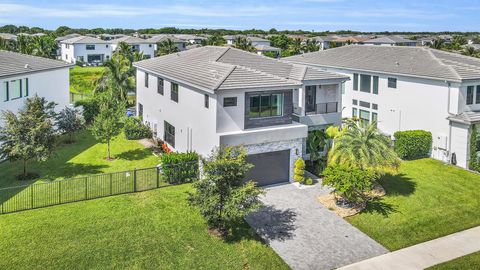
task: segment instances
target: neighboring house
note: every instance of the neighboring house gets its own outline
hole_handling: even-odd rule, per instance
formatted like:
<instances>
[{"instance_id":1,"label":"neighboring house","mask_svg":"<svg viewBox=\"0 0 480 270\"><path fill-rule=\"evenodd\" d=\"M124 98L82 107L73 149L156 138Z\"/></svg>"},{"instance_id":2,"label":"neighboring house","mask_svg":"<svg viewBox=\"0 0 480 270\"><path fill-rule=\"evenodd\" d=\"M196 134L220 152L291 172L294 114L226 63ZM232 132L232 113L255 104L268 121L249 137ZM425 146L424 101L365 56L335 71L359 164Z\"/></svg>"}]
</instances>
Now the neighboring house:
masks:
<instances>
[{"instance_id":1,"label":"neighboring house","mask_svg":"<svg viewBox=\"0 0 480 270\"><path fill-rule=\"evenodd\" d=\"M13 34L5 33L0 33L0 39L8 40L11 41L15 41L17 40L17 36Z\"/></svg>"},{"instance_id":2,"label":"neighboring house","mask_svg":"<svg viewBox=\"0 0 480 270\"><path fill-rule=\"evenodd\" d=\"M262 55L263 55L266 53L272 53L275 55L275 59L276 58L280 57L281 53L281 49L279 48L268 45L257 45L253 47L255 47L257 54Z\"/></svg>"},{"instance_id":3,"label":"neighboring house","mask_svg":"<svg viewBox=\"0 0 480 270\"><path fill-rule=\"evenodd\" d=\"M60 42L65 40L74 38L82 36L81 34L75 33L71 33L73 34L64 35L66 36L57 37L55 40L56 42L60 44Z\"/></svg>"},{"instance_id":4,"label":"neighboring house","mask_svg":"<svg viewBox=\"0 0 480 270\"><path fill-rule=\"evenodd\" d=\"M154 47L155 43L147 41L147 40L130 36L126 36L116 39L110 40L112 51L115 51L117 48L119 43L124 42L132 47L132 51L136 52L134 51L142 52L145 58L151 58L155 56L155 49Z\"/></svg>"},{"instance_id":5,"label":"neighboring house","mask_svg":"<svg viewBox=\"0 0 480 270\"><path fill-rule=\"evenodd\" d=\"M174 34L176 35L172 35L177 38L185 41L189 44L191 45L196 44L201 44L204 39L205 41L206 37L196 35L184 34Z\"/></svg>"},{"instance_id":6,"label":"neighboring house","mask_svg":"<svg viewBox=\"0 0 480 270\"><path fill-rule=\"evenodd\" d=\"M339 37L333 40L337 48L338 47L348 45L353 45L364 44L364 42L370 39L369 37L357 36L349 36L345 37Z\"/></svg>"},{"instance_id":7,"label":"neighboring house","mask_svg":"<svg viewBox=\"0 0 480 270\"><path fill-rule=\"evenodd\" d=\"M8 110L16 112L24 105L26 98L36 95L57 103L56 109L60 110L69 104L69 70L72 65L61 61L4 51L0 51L0 111Z\"/></svg>"},{"instance_id":8,"label":"neighboring house","mask_svg":"<svg viewBox=\"0 0 480 270\"><path fill-rule=\"evenodd\" d=\"M413 40L407 39L403 37L399 36L391 35L393 36L387 36L379 37L372 39L370 39L364 42L365 45L372 45L391 46L416 46L417 42Z\"/></svg>"},{"instance_id":9,"label":"neighboring house","mask_svg":"<svg viewBox=\"0 0 480 270\"><path fill-rule=\"evenodd\" d=\"M108 42L108 40L121 39L119 38L129 37L123 34L101 34L96 37L99 38L103 40L107 40Z\"/></svg>"},{"instance_id":10,"label":"neighboring house","mask_svg":"<svg viewBox=\"0 0 480 270\"><path fill-rule=\"evenodd\" d=\"M473 44L468 44L461 46L464 48L472 47L476 50L480 50L480 44L475 44L471 43Z\"/></svg>"},{"instance_id":11,"label":"neighboring house","mask_svg":"<svg viewBox=\"0 0 480 270\"><path fill-rule=\"evenodd\" d=\"M235 40L240 37L245 37L252 45L256 50L258 55L263 55L268 52L268 53L272 53L276 54L277 58L281 53L281 49L276 47L271 46L271 44L270 40L252 36L250 37L243 35L236 35L230 36L228 35L223 37L226 41L228 46L229 45L235 45Z\"/></svg>"},{"instance_id":12,"label":"neighboring house","mask_svg":"<svg viewBox=\"0 0 480 270\"><path fill-rule=\"evenodd\" d=\"M248 161L255 165L247 178L254 179L263 185L276 183L292 180L293 164L297 158L305 156L306 138L309 130L324 129L329 125L341 123L341 87L347 77L300 65L296 65L236 49L227 47L206 46L199 48L133 63L137 70L137 113L152 129L155 135L165 141L175 152L195 151L204 156L209 155L213 149L221 145L244 145L248 152Z\"/></svg>"},{"instance_id":13,"label":"neighboring house","mask_svg":"<svg viewBox=\"0 0 480 270\"><path fill-rule=\"evenodd\" d=\"M167 34L159 34L161 35L156 35L148 39L146 39L146 43L147 42L154 44L155 53L158 49L158 43L160 43L167 40L171 40L176 46L179 51L183 51L187 49L186 48L188 42L184 40L175 37L175 36Z\"/></svg>"},{"instance_id":14,"label":"neighboring house","mask_svg":"<svg viewBox=\"0 0 480 270\"><path fill-rule=\"evenodd\" d=\"M316 40L315 41L319 47L319 50L325 50L330 48L330 43L336 39L340 38L337 36L316 36L318 37L309 38L314 40Z\"/></svg>"},{"instance_id":15,"label":"neighboring house","mask_svg":"<svg viewBox=\"0 0 480 270\"><path fill-rule=\"evenodd\" d=\"M100 64L110 59L112 54L111 44L107 41L87 36L81 36L77 37L60 41L61 49L61 60L71 63L75 63L79 61L90 64Z\"/></svg>"},{"instance_id":16,"label":"neighboring house","mask_svg":"<svg viewBox=\"0 0 480 270\"><path fill-rule=\"evenodd\" d=\"M379 46L347 46L318 52L291 57L284 59L293 63L300 63L349 76L352 79L345 84L344 105L343 117L358 117L364 122L377 121L379 129L390 136L400 130L427 130L433 134L433 142L431 156L436 159L457 164L466 169L469 158L469 134L471 125L480 123L480 59L423 47Z\"/></svg>"}]
</instances>

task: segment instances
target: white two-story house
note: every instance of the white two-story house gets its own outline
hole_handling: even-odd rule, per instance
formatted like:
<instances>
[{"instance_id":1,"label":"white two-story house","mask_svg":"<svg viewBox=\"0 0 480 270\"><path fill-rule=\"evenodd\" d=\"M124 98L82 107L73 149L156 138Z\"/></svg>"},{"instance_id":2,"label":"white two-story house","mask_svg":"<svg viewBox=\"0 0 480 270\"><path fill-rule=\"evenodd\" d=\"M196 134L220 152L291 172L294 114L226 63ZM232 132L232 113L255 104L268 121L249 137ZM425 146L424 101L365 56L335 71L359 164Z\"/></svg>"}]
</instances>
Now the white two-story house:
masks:
<instances>
[{"instance_id":1,"label":"white two-story house","mask_svg":"<svg viewBox=\"0 0 480 270\"><path fill-rule=\"evenodd\" d=\"M293 164L297 158L304 156L305 142L309 129L320 129L332 124L339 124L341 120L341 89L346 76L325 72L315 68L292 64L232 48L207 46L133 63L137 70L137 113L152 129L157 137L165 141L173 150L181 152L195 151L204 156L209 155L213 149L221 145L244 145L248 152L248 161L255 165L248 177L264 185L292 180L293 172Z\"/></svg>"},{"instance_id":2,"label":"white two-story house","mask_svg":"<svg viewBox=\"0 0 480 270\"><path fill-rule=\"evenodd\" d=\"M432 132L433 140L431 156L436 159L455 164L466 169L469 158L469 137L471 124L480 123L480 59L422 47L382 46L359 46L353 45L285 58L289 62L315 67L349 76L350 80L345 85L345 92L343 96L343 117L359 117L363 122L377 121L379 129L392 136L396 131L411 130L426 130Z\"/></svg>"},{"instance_id":3,"label":"white two-story house","mask_svg":"<svg viewBox=\"0 0 480 270\"><path fill-rule=\"evenodd\" d=\"M36 95L43 97L47 100L57 103L56 109L60 110L69 104L69 70L72 65L61 61L4 51L0 51L0 111L8 110L14 112L16 112L24 106L26 98Z\"/></svg>"},{"instance_id":4,"label":"white two-story house","mask_svg":"<svg viewBox=\"0 0 480 270\"><path fill-rule=\"evenodd\" d=\"M75 63L79 61L90 64L99 64L109 60L112 54L111 42L92 37L86 36L80 36L60 41L61 51L61 60L71 63Z\"/></svg>"},{"instance_id":5,"label":"white two-story house","mask_svg":"<svg viewBox=\"0 0 480 270\"><path fill-rule=\"evenodd\" d=\"M140 38L129 36L125 36L120 38L110 40L112 51L115 51L117 48L119 43L123 42L131 46L132 51L135 51L142 52L145 58L151 58L155 56L155 49L154 47L155 43Z\"/></svg>"}]
</instances>

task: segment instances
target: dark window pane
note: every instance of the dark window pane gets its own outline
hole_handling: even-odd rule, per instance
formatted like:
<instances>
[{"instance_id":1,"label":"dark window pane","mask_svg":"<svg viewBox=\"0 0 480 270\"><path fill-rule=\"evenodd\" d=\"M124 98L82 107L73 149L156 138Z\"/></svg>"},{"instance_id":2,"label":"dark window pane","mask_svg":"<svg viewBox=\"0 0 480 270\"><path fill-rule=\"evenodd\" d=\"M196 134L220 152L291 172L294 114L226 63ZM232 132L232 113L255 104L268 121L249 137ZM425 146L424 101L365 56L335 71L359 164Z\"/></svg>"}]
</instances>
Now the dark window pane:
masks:
<instances>
[{"instance_id":1,"label":"dark window pane","mask_svg":"<svg viewBox=\"0 0 480 270\"><path fill-rule=\"evenodd\" d=\"M149 86L149 74L147 73L145 73L144 79L144 81L145 79L144 84L147 89Z\"/></svg>"},{"instance_id":2,"label":"dark window pane","mask_svg":"<svg viewBox=\"0 0 480 270\"><path fill-rule=\"evenodd\" d=\"M371 89L371 76L369 75L360 75L360 91L368 93L370 93Z\"/></svg>"},{"instance_id":3,"label":"dark window pane","mask_svg":"<svg viewBox=\"0 0 480 270\"><path fill-rule=\"evenodd\" d=\"M262 95L260 99L260 117L266 117L270 116L271 110L270 111L271 101L271 96L269 95Z\"/></svg>"},{"instance_id":4,"label":"dark window pane","mask_svg":"<svg viewBox=\"0 0 480 270\"><path fill-rule=\"evenodd\" d=\"M397 88L397 79L395 78L388 78L388 87L391 88Z\"/></svg>"},{"instance_id":5,"label":"dark window pane","mask_svg":"<svg viewBox=\"0 0 480 270\"><path fill-rule=\"evenodd\" d=\"M372 104L372 109L377 110L378 109L378 105L373 103Z\"/></svg>"},{"instance_id":6,"label":"dark window pane","mask_svg":"<svg viewBox=\"0 0 480 270\"><path fill-rule=\"evenodd\" d=\"M353 90L358 90L358 74L354 73L353 76Z\"/></svg>"},{"instance_id":7,"label":"dark window pane","mask_svg":"<svg viewBox=\"0 0 480 270\"><path fill-rule=\"evenodd\" d=\"M206 94L204 96L204 106L207 108L209 108L209 96L210 95Z\"/></svg>"},{"instance_id":8,"label":"dark window pane","mask_svg":"<svg viewBox=\"0 0 480 270\"><path fill-rule=\"evenodd\" d=\"M223 105L224 107L228 107L237 106L237 97L225 97L224 100Z\"/></svg>"},{"instance_id":9,"label":"dark window pane","mask_svg":"<svg viewBox=\"0 0 480 270\"><path fill-rule=\"evenodd\" d=\"M358 100L354 99L352 101L353 105L357 105L358 104Z\"/></svg>"},{"instance_id":10,"label":"dark window pane","mask_svg":"<svg viewBox=\"0 0 480 270\"><path fill-rule=\"evenodd\" d=\"M368 102L360 101L359 105L362 107L369 108L370 108L370 103Z\"/></svg>"},{"instance_id":11,"label":"dark window pane","mask_svg":"<svg viewBox=\"0 0 480 270\"><path fill-rule=\"evenodd\" d=\"M473 104L474 90L474 86L468 86L467 89L467 97L466 104L469 105Z\"/></svg>"},{"instance_id":12,"label":"dark window pane","mask_svg":"<svg viewBox=\"0 0 480 270\"><path fill-rule=\"evenodd\" d=\"M279 116L283 115L283 94L273 94L271 100L271 115L274 116Z\"/></svg>"},{"instance_id":13,"label":"dark window pane","mask_svg":"<svg viewBox=\"0 0 480 270\"><path fill-rule=\"evenodd\" d=\"M164 80L162 78L158 78L157 76L157 93L163 95L164 93Z\"/></svg>"},{"instance_id":14,"label":"dark window pane","mask_svg":"<svg viewBox=\"0 0 480 270\"><path fill-rule=\"evenodd\" d=\"M379 81L379 77L377 76L373 76L373 94L378 94Z\"/></svg>"},{"instance_id":15,"label":"dark window pane","mask_svg":"<svg viewBox=\"0 0 480 270\"><path fill-rule=\"evenodd\" d=\"M358 110L355 108L353 108L352 111L352 117L358 117Z\"/></svg>"},{"instance_id":16,"label":"dark window pane","mask_svg":"<svg viewBox=\"0 0 480 270\"><path fill-rule=\"evenodd\" d=\"M169 122L164 121L164 141L171 145L173 147L175 147L175 127L168 123Z\"/></svg>"},{"instance_id":17,"label":"dark window pane","mask_svg":"<svg viewBox=\"0 0 480 270\"><path fill-rule=\"evenodd\" d=\"M478 104L480 103L480 85L477 85L476 88L476 96L475 100L476 99L475 103Z\"/></svg>"},{"instance_id":18,"label":"dark window pane","mask_svg":"<svg viewBox=\"0 0 480 270\"><path fill-rule=\"evenodd\" d=\"M172 83L171 84L171 100L176 101L174 102L178 102L178 84Z\"/></svg>"},{"instance_id":19,"label":"dark window pane","mask_svg":"<svg viewBox=\"0 0 480 270\"><path fill-rule=\"evenodd\" d=\"M249 117L252 118L260 117L259 116L260 107L259 109L260 103L260 96L251 96L250 99Z\"/></svg>"}]
</instances>

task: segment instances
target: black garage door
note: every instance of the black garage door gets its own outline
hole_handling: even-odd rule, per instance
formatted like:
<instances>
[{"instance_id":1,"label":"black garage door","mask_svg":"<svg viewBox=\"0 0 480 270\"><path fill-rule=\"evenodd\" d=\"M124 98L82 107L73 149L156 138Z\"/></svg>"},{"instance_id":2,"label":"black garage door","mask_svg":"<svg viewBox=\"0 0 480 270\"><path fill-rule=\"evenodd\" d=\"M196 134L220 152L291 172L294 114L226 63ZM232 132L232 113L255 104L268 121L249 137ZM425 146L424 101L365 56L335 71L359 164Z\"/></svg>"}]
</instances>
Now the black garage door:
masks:
<instances>
[{"instance_id":1,"label":"black garage door","mask_svg":"<svg viewBox=\"0 0 480 270\"><path fill-rule=\"evenodd\" d=\"M256 154L247 156L246 160L255 166L247 173L246 180L253 180L261 186L276 184L289 181L289 155L290 150L284 150L286 151L268 152L269 153Z\"/></svg>"}]
</instances>

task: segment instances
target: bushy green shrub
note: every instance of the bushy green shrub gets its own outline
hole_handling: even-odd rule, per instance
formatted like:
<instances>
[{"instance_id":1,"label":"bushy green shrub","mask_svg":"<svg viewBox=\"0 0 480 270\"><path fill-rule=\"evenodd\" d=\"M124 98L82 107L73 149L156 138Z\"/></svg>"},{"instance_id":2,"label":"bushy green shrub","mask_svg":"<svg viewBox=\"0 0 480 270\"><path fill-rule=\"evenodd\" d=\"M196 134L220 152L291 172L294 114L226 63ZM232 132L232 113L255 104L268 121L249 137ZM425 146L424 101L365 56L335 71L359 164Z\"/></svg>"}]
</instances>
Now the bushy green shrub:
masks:
<instances>
[{"instance_id":1,"label":"bushy green shrub","mask_svg":"<svg viewBox=\"0 0 480 270\"><path fill-rule=\"evenodd\" d=\"M125 122L124 129L124 133L127 140L137 140L147 138L151 138L152 136L152 132L149 127L143 124L138 118L134 117L128 117Z\"/></svg>"},{"instance_id":2,"label":"bushy green shrub","mask_svg":"<svg viewBox=\"0 0 480 270\"><path fill-rule=\"evenodd\" d=\"M174 184L190 182L198 179L199 173L198 154L194 152L182 153L177 153L173 152L169 154L163 154L160 159L161 161L162 174L162 179L168 183L176 183Z\"/></svg>"},{"instance_id":3,"label":"bushy green shrub","mask_svg":"<svg viewBox=\"0 0 480 270\"><path fill-rule=\"evenodd\" d=\"M313 185L313 179L310 177L306 179L304 183L306 185Z\"/></svg>"},{"instance_id":4,"label":"bushy green shrub","mask_svg":"<svg viewBox=\"0 0 480 270\"><path fill-rule=\"evenodd\" d=\"M407 131L399 131L394 133L395 141L395 145L394 149L400 158L410 160L424 157L428 157L431 149L432 143L432 136L431 132L426 131L422 130L411 130Z\"/></svg>"},{"instance_id":5,"label":"bushy green shrub","mask_svg":"<svg viewBox=\"0 0 480 270\"><path fill-rule=\"evenodd\" d=\"M360 203L364 202L369 198L364 194L373 188L373 179L377 178L374 170L366 169L363 170L359 168L342 164L331 164L323 172L324 178L322 182L323 186L327 185L332 187L335 193L351 203Z\"/></svg>"},{"instance_id":6,"label":"bushy green shrub","mask_svg":"<svg viewBox=\"0 0 480 270\"><path fill-rule=\"evenodd\" d=\"M85 121L88 124L92 123L94 118L99 114L100 110L99 102L95 99L92 98L88 99L82 100L75 102L74 106L77 107L82 106L83 110L82 114Z\"/></svg>"},{"instance_id":7,"label":"bushy green shrub","mask_svg":"<svg viewBox=\"0 0 480 270\"><path fill-rule=\"evenodd\" d=\"M294 166L294 181L301 183L303 183L305 180L305 175L304 177L305 171L305 161L301 158L299 158L295 161Z\"/></svg>"}]
</instances>

